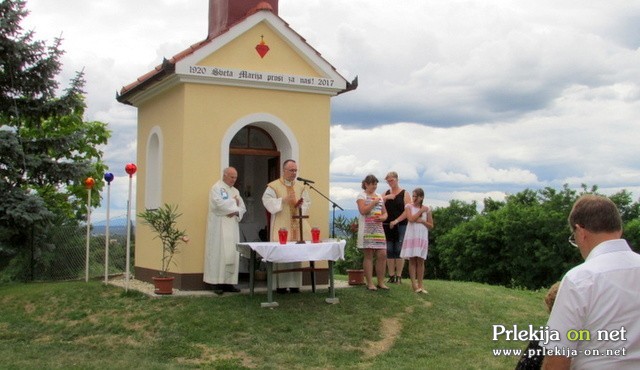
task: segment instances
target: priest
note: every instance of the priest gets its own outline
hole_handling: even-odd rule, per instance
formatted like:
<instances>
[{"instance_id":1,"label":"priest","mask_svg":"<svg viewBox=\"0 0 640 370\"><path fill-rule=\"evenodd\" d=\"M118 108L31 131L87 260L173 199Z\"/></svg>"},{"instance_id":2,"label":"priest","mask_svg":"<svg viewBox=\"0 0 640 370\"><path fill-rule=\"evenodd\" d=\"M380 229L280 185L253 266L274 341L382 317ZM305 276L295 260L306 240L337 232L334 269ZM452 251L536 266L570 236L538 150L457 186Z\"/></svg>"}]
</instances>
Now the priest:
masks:
<instances>
[{"instance_id":1,"label":"priest","mask_svg":"<svg viewBox=\"0 0 640 370\"><path fill-rule=\"evenodd\" d=\"M204 283L214 284L214 293L221 294L228 292L241 292L236 286L238 282L240 255L235 246L239 241L239 223L247 210L238 190L234 186L238 176L236 169L231 166L223 170L223 177L212 186L209 195L209 200L204 265Z\"/></svg>"},{"instance_id":2,"label":"priest","mask_svg":"<svg viewBox=\"0 0 640 370\"><path fill-rule=\"evenodd\" d=\"M311 201L307 188L303 183L296 181L297 171L297 163L290 159L283 162L281 177L269 183L261 199L265 208L271 215L270 222L270 241L278 241L278 231L282 228L288 229L288 241L311 240L310 228L307 219L303 218L302 238L300 238L300 220L292 216L299 216L299 207L302 211L302 215L307 217ZM288 292L295 293L299 292L302 284L302 272L291 272L276 274L276 293L283 293ZM285 263L277 264L276 269L294 269L302 267L300 263Z\"/></svg>"}]
</instances>

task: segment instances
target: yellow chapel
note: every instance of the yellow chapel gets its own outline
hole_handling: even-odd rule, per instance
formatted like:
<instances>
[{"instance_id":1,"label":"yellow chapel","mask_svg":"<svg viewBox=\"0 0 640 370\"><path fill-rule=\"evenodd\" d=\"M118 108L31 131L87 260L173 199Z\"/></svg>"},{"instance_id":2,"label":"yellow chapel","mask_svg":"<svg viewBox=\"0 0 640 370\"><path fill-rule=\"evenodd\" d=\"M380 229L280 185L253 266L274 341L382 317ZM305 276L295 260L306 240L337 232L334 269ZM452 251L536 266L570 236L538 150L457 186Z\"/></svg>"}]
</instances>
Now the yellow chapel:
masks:
<instances>
[{"instance_id":1,"label":"yellow chapel","mask_svg":"<svg viewBox=\"0 0 640 370\"><path fill-rule=\"evenodd\" d=\"M240 241L259 241L259 231L267 226L267 215L260 199L267 183L279 177L282 161L292 158L298 162L299 176L314 179L316 188L328 195L329 185L330 98L357 88L357 79L349 82L278 15L278 0L210 0L208 36L121 89L117 96L119 102L137 107L137 139L136 207L138 211L157 208L166 203L176 205L181 214L178 227L187 230L191 241L174 257L175 263L169 271L175 278L174 287L183 290L207 289L202 280L209 189L221 177L223 168L233 166L239 171L237 185L248 209L240 225ZM137 279L150 282L160 268L161 250L149 227L136 227L135 242L134 273ZM312 200L309 223L321 229L322 235L329 236L329 204L323 197L310 190Z\"/></svg>"}]
</instances>

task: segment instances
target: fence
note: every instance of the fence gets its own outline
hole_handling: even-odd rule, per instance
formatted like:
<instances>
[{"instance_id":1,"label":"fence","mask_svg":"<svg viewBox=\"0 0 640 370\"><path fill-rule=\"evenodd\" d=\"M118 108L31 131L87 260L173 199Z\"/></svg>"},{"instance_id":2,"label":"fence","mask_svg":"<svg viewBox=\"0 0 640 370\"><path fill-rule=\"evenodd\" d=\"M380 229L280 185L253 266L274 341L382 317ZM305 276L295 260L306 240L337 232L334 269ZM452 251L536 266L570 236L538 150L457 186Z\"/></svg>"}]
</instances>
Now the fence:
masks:
<instances>
[{"instance_id":1,"label":"fence","mask_svg":"<svg viewBox=\"0 0 640 370\"><path fill-rule=\"evenodd\" d=\"M45 281L78 280L85 279L86 273L86 252L87 240L86 227L61 226L51 230L43 241L37 246L32 246L29 281ZM117 275L125 273L126 257L126 227L110 229L109 241L108 268L105 269L106 247L106 239L104 234L93 231L89 238L89 254L88 275L90 279L104 278L106 270L107 275ZM133 241L131 247L131 254L133 257Z\"/></svg>"}]
</instances>

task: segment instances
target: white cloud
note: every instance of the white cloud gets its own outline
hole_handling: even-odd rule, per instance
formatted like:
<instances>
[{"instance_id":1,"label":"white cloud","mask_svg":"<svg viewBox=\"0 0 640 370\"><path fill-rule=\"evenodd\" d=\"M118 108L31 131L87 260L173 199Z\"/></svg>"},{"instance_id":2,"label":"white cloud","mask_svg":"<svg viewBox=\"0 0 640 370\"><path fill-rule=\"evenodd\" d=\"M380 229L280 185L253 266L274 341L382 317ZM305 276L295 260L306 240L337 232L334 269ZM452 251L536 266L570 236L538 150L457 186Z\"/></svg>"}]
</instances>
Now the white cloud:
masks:
<instances>
[{"instance_id":1,"label":"white cloud","mask_svg":"<svg viewBox=\"0 0 640 370\"><path fill-rule=\"evenodd\" d=\"M380 178L379 190L385 190L384 176L390 169L398 172L404 188L424 187L430 205L443 206L451 199L481 202L486 196L500 201L507 195L529 188L594 185L607 192L640 190L640 146L636 143L640 133L640 5L625 0L599 1L464 1L279 0L279 15L347 79L359 78L359 89L333 98L331 138L331 196L340 204L353 209L362 178L371 172ZM104 156L118 180L114 205L127 208L124 164L135 160L136 109L116 102L115 93L169 57L206 37L208 0L113 0L105 2L78 0L30 0L26 6L33 13L25 20L25 29L35 29L37 39L51 40L62 33L65 53L61 88L83 67L87 84L87 119L107 122L114 133Z\"/></svg>"}]
</instances>

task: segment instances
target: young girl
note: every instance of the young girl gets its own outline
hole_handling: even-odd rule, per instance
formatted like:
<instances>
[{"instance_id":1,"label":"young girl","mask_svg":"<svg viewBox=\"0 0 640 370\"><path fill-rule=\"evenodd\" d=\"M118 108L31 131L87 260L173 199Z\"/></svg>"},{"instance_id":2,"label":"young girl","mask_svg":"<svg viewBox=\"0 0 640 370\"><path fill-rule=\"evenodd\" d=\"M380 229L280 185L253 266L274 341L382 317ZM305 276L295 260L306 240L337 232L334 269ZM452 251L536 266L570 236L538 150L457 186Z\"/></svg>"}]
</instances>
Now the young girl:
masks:
<instances>
[{"instance_id":1,"label":"young girl","mask_svg":"<svg viewBox=\"0 0 640 370\"><path fill-rule=\"evenodd\" d=\"M368 290L373 290L381 289L386 290L390 289L384 283L386 260L386 241L382 223L387 217L387 213L382 198L376 192L378 181L374 175L368 175L362 182L362 188L364 191L358 197L356 202L359 210L359 215L357 247L363 250L363 266ZM377 286L373 284L373 265L374 253L376 258L375 268L377 280Z\"/></svg>"},{"instance_id":2,"label":"young girl","mask_svg":"<svg viewBox=\"0 0 640 370\"><path fill-rule=\"evenodd\" d=\"M412 193L412 203L405 206L405 213L397 219L391 222L392 227L403 219L407 219L408 223L400 255L403 258L409 260L409 273L413 290L417 293L427 294L423 286L423 280L425 269L425 262L428 252L428 230L433 228L433 220L431 211L429 207L423 205L424 197L424 191L420 188L416 188Z\"/></svg>"}]
</instances>

